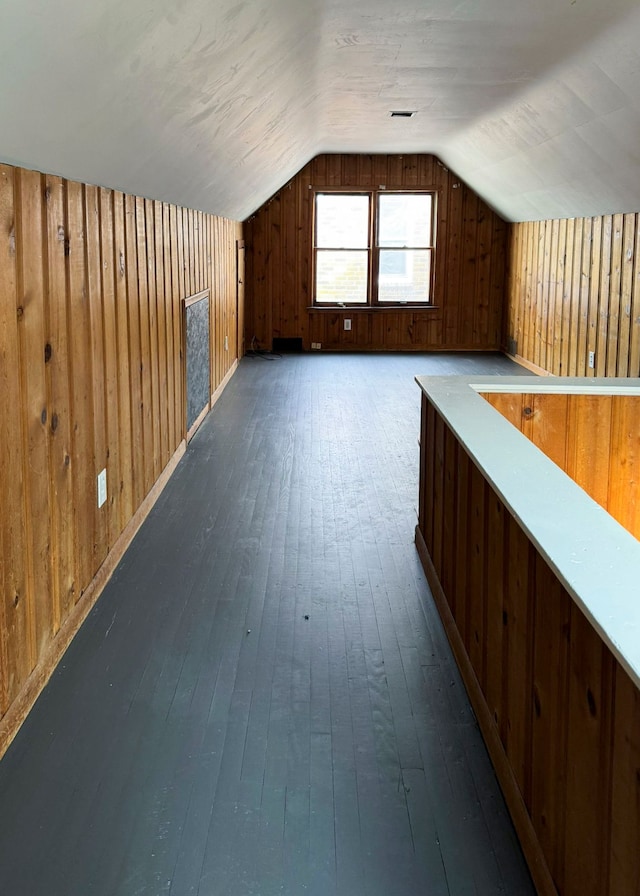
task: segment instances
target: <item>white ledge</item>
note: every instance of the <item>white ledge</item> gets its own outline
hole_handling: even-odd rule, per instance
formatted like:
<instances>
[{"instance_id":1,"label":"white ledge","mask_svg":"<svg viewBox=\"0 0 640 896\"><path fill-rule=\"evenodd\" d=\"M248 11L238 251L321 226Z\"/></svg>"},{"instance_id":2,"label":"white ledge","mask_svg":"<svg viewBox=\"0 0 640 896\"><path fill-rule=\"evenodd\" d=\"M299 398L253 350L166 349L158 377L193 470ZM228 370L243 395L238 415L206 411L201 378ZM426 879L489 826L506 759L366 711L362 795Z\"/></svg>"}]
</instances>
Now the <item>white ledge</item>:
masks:
<instances>
[{"instance_id":1,"label":"white ledge","mask_svg":"<svg viewBox=\"0 0 640 896\"><path fill-rule=\"evenodd\" d=\"M598 395L640 395L640 379L595 379L518 377L419 376L416 381L524 531L636 684L640 689L640 543L552 461L481 396L480 392L544 393Z\"/></svg>"}]
</instances>

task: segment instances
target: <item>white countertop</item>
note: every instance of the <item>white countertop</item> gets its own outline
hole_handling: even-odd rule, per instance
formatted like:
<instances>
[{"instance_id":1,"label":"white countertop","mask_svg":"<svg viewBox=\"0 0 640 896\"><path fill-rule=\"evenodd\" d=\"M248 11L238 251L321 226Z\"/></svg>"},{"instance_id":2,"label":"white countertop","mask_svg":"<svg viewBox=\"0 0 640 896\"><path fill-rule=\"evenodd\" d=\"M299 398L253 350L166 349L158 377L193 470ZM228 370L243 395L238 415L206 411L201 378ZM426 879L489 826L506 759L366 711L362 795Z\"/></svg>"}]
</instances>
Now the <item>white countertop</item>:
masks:
<instances>
[{"instance_id":1,"label":"white countertop","mask_svg":"<svg viewBox=\"0 0 640 896\"><path fill-rule=\"evenodd\" d=\"M640 543L592 499L566 474L509 422L478 393L485 392L580 394L621 394L640 395L640 379L601 378L592 379L527 377L419 376L416 381L489 481L499 496L639 688L640 684Z\"/></svg>"}]
</instances>

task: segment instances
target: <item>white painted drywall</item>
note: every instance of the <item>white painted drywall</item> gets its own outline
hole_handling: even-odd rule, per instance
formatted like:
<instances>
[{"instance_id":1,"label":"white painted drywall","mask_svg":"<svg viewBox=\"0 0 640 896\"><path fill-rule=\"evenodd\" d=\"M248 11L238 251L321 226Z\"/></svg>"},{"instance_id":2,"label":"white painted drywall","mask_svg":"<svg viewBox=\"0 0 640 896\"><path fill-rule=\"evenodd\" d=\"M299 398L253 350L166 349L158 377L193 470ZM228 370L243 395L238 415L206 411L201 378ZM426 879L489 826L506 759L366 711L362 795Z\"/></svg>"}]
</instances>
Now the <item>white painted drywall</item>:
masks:
<instances>
[{"instance_id":1,"label":"white painted drywall","mask_svg":"<svg viewBox=\"0 0 640 896\"><path fill-rule=\"evenodd\" d=\"M376 0L206 0L63 0L2 0L0 7L0 160L243 219L319 152L434 152L506 217L515 220L640 210L640 103L636 95L640 65L640 7L636 0ZM390 109L416 109L413 119L391 120Z\"/></svg>"}]
</instances>

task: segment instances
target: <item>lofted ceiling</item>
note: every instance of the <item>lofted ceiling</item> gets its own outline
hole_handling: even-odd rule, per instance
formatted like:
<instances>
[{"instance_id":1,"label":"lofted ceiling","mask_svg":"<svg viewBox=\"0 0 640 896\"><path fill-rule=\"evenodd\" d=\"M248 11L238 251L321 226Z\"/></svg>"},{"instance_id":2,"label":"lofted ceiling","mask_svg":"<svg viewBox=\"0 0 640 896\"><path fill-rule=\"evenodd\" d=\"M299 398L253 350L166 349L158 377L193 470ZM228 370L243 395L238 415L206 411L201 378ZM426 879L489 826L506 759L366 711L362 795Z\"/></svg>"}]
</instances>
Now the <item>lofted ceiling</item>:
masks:
<instances>
[{"instance_id":1,"label":"lofted ceiling","mask_svg":"<svg viewBox=\"0 0 640 896\"><path fill-rule=\"evenodd\" d=\"M60 0L4 0L0 6L0 160L240 219L245 218L319 152L434 152L509 221L640 210L640 4L633 0L270 0ZM417 112L409 119L389 118L394 108Z\"/></svg>"}]
</instances>

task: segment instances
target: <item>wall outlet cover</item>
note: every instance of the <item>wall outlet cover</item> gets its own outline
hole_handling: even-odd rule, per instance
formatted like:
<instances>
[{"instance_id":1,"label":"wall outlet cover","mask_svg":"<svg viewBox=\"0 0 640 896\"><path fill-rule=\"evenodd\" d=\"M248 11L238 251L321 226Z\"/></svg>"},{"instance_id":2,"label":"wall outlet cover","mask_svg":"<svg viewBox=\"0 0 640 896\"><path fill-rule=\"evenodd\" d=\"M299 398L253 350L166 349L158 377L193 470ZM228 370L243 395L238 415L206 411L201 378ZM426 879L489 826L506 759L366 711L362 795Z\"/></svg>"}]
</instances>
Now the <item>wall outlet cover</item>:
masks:
<instances>
[{"instance_id":1,"label":"wall outlet cover","mask_svg":"<svg viewBox=\"0 0 640 896\"><path fill-rule=\"evenodd\" d=\"M98 508L102 507L105 503L107 499L107 473L105 468L98 474L97 481L97 496Z\"/></svg>"}]
</instances>

